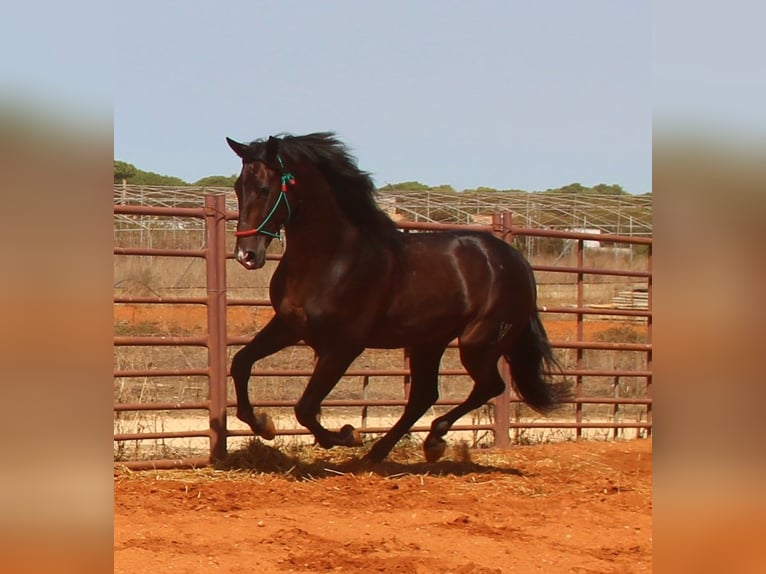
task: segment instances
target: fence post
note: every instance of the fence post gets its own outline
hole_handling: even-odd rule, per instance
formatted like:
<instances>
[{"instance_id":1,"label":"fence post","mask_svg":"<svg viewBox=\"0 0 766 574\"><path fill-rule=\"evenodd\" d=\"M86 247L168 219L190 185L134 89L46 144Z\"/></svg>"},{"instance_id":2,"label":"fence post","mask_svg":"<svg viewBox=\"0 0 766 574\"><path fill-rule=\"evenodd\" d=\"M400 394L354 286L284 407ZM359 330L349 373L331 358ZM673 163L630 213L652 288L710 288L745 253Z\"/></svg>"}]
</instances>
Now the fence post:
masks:
<instances>
[{"instance_id":1,"label":"fence post","mask_svg":"<svg viewBox=\"0 0 766 574\"><path fill-rule=\"evenodd\" d=\"M652 437L653 421L653 382L651 374L646 378L646 396L650 401L646 408L646 413L648 426L646 429L646 438ZM649 273L647 284L647 304L650 311L653 309L653 275L652 271L653 267L652 260L653 243L648 244L647 263L647 270ZM653 319L653 315L651 312L647 318L647 343L651 344L646 356L646 367L650 374L653 370L652 345Z\"/></svg>"},{"instance_id":2,"label":"fence post","mask_svg":"<svg viewBox=\"0 0 766 574\"><path fill-rule=\"evenodd\" d=\"M619 431L618 424L620 420L620 410L619 395L620 375L615 375L613 381L613 396L615 400L612 411L612 420L615 425L613 429L613 439L616 440L619 436Z\"/></svg>"},{"instance_id":3,"label":"fence post","mask_svg":"<svg viewBox=\"0 0 766 574\"><path fill-rule=\"evenodd\" d=\"M584 314L580 311L584 306L584 274L582 270L584 267L584 239L577 239L577 251L576 298L576 304L578 311L576 315L576 341L581 344L584 340ZM578 372L575 379L575 410L576 432L576 439L581 439L583 435L583 403L579 400L583 395L583 377L582 372L585 364L584 357L584 351L580 346L576 350L576 368Z\"/></svg>"},{"instance_id":4,"label":"fence post","mask_svg":"<svg viewBox=\"0 0 766 574\"><path fill-rule=\"evenodd\" d=\"M205 214L206 244L205 260L206 264L208 339L209 398L210 454L211 462L224 459L227 453L227 377L226 354L226 293L225 198L224 194L208 194L204 196Z\"/></svg>"},{"instance_id":5,"label":"fence post","mask_svg":"<svg viewBox=\"0 0 766 574\"><path fill-rule=\"evenodd\" d=\"M511 395L511 371L508 362L501 357L498 365L500 374L505 384L505 390L494 399L494 430L495 448L508 448L510 444L509 431ZM492 221L493 234L504 241L512 242L511 219L511 213L494 213Z\"/></svg>"},{"instance_id":6,"label":"fence post","mask_svg":"<svg viewBox=\"0 0 766 574\"><path fill-rule=\"evenodd\" d=\"M365 403L362 407L361 421L361 425L362 429L366 429L368 425L368 405L366 402L369 396L369 389L370 375L363 375L363 382L362 397Z\"/></svg>"},{"instance_id":7,"label":"fence post","mask_svg":"<svg viewBox=\"0 0 766 574\"><path fill-rule=\"evenodd\" d=\"M411 389L411 381L410 360L410 356L407 348L403 348L403 368L407 371L403 378L403 396L405 401L409 400ZM404 229L404 233L409 233L409 230Z\"/></svg>"}]
</instances>

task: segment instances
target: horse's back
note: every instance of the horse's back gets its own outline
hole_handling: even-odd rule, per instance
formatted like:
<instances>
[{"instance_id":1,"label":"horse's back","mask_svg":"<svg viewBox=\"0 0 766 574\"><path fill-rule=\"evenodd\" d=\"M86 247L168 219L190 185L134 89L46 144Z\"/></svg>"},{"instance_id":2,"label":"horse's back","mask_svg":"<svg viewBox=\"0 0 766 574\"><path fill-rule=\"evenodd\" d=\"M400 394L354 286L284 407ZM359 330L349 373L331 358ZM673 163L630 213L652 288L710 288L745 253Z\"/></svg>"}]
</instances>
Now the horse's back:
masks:
<instances>
[{"instance_id":1,"label":"horse's back","mask_svg":"<svg viewBox=\"0 0 766 574\"><path fill-rule=\"evenodd\" d=\"M490 290L497 289L534 292L534 277L527 261L513 246L487 233L468 231L449 232L408 235L404 243L404 261L406 280L418 283L432 283L443 289L448 285L458 290L463 297L477 296Z\"/></svg>"},{"instance_id":2,"label":"horse's back","mask_svg":"<svg viewBox=\"0 0 766 574\"><path fill-rule=\"evenodd\" d=\"M446 342L461 335L469 326L486 323L494 330L501 324L517 321L531 315L535 307L535 285L531 269L521 254L511 246L489 234L469 231L409 234L403 238L401 254L392 279L388 305L371 337L371 346L405 346L404 339L416 342Z\"/></svg>"}]
</instances>

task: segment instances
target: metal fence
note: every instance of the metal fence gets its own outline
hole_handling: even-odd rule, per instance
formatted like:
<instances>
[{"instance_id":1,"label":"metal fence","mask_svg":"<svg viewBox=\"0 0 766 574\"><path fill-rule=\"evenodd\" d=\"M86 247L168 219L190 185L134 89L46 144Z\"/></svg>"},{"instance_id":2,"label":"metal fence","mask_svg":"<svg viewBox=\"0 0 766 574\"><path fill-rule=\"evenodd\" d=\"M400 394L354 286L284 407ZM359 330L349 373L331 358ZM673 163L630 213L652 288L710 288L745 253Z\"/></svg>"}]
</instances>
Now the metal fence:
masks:
<instances>
[{"instance_id":1,"label":"metal fence","mask_svg":"<svg viewBox=\"0 0 766 574\"><path fill-rule=\"evenodd\" d=\"M398 225L406 232L426 232L460 228L481 229L512 243L522 237L550 238L571 243L575 265L533 265L537 274L556 275L571 286L572 294L568 300L541 308L544 320L558 316L575 320L574 340L551 340L555 350L568 356L563 375L574 383L574 398L566 414L544 419L531 419L510 387L490 403L487 420L459 421L452 430L489 433L494 447L503 448L520 439L520 433L538 429L566 429L574 439L586 436L589 429L601 429L614 438L629 429L637 436L648 436L652 427L652 303L651 238L513 227L510 213L495 214L489 226L402 222ZM168 207L116 204L113 212L123 225L132 217L193 218L204 222L204 245L199 248L114 247L115 257L165 257L204 260L206 285L205 296L115 295L114 305L144 305L205 306L207 324L205 332L180 336L124 334L114 336L115 357L122 348L197 348L206 350L205 364L186 368L162 368L150 364L133 369L115 365L114 382L139 379L154 381L184 377L206 379L206 395L195 400L115 401L115 446L146 441L170 441L176 439L202 439L208 445L202 455L190 456L165 453L116 457L116 461L131 468L166 468L207 464L225 458L232 439L251 436L249 429L232 428L229 410L235 406L230 391L227 363L231 351L246 343L250 338L227 334L227 309L244 306L271 309L267 298L234 298L227 294L226 260L234 257L226 249L227 221L235 220L237 214L227 209L224 194L205 195L203 207ZM371 408L403 409L409 389L407 357L401 352L401 368L352 368L346 376L362 379L357 397L326 400L322 408L359 409L361 426L357 429L364 435L383 433L389 429L367 416ZM204 428L172 430L165 428L133 428L124 433L116 422L127 413L166 412L206 412ZM642 270L586 266L586 251L594 240L611 245L642 249L646 264ZM643 341L585 340L585 322L595 317L634 322L646 333ZM625 293L616 305L589 305L585 288L596 278L614 278L632 286L636 300L626 301ZM311 364L270 367L254 366L253 381L265 376L303 380L311 374ZM389 397L370 396L370 381L378 376L402 380L398 390ZM613 361L605 367L593 358L610 353L628 353L641 359L625 366ZM268 398L257 402L259 408L293 408L298 395ZM439 376L469 379L462 368L442 368ZM463 397L439 399L437 407L450 407L462 401ZM277 435L306 435L303 428L281 428ZM505 380L510 379L510 370L503 361L500 369ZM589 416L588 407L598 406L599 416ZM419 424L412 432L426 432L429 427ZM630 392L624 392L625 381L629 381ZM279 254L269 254L269 259L279 259Z\"/></svg>"}]
</instances>

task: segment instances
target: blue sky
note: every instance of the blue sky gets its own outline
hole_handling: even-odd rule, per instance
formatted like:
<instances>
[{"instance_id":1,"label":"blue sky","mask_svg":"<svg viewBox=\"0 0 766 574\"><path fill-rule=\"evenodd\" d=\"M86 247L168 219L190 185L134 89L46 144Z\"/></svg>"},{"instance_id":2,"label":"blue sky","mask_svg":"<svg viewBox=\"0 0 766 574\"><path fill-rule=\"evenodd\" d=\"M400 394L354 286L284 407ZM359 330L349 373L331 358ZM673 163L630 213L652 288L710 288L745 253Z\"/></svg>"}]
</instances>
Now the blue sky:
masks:
<instances>
[{"instance_id":1,"label":"blue sky","mask_svg":"<svg viewBox=\"0 0 766 574\"><path fill-rule=\"evenodd\" d=\"M26 105L35 114L76 123L86 118L114 128L115 156L147 169L194 180L207 175L235 173L239 164L223 142L226 135L246 141L284 131L336 130L354 150L362 168L372 172L378 184L415 179L432 185L447 183L459 189L478 186L538 190L573 183L616 183L635 194L651 189L651 136L668 131L762 147L766 141L766 77L762 71L764 5L747 0L733 0L723 5L684 0L641 1L581 0L442 2L424 0L377 2L324 1L262 2L139 1L119 4L82 0L65 3L33 0L15 5L11 18L0 19L0 112Z\"/></svg>"},{"instance_id":2,"label":"blue sky","mask_svg":"<svg viewBox=\"0 0 766 574\"><path fill-rule=\"evenodd\" d=\"M117 5L113 17L120 25L112 31L115 67L114 114L114 156L142 168L193 181L207 175L236 173L240 164L225 144L225 136L247 141L282 132L334 131L352 148L361 168L371 172L377 185L413 180L432 185L449 184L458 189L482 186L539 190L577 182L587 185L614 182L633 194L651 191L651 51L650 4L643 2L588 1L513 2L394 1L382 2L329 1L130 2Z\"/></svg>"},{"instance_id":3,"label":"blue sky","mask_svg":"<svg viewBox=\"0 0 766 574\"><path fill-rule=\"evenodd\" d=\"M458 189L480 186L540 190L576 182L586 185L615 182L633 194L651 191L652 53L651 3L608 0L489 1L469 2L427 0L374 2L335 1L138 1L115 4L83 0L64 4L31 0L14 7L13 18L1 20L3 94L68 119L113 112L114 156L146 169L193 181L207 175L236 173L240 165L223 138L250 140L281 132L336 131L380 185L414 179L430 185L449 184Z\"/></svg>"}]
</instances>

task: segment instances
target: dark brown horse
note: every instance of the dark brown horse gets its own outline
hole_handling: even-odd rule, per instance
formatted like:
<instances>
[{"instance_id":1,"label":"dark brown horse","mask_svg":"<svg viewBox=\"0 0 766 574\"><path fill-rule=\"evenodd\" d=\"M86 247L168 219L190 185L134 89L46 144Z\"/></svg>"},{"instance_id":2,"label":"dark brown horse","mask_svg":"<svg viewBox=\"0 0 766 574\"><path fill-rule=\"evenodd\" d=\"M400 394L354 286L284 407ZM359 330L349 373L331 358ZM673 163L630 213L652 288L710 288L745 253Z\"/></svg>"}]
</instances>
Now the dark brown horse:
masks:
<instances>
[{"instance_id":1,"label":"dark brown horse","mask_svg":"<svg viewBox=\"0 0 766 574\"><path fill-rule=\"evenodd\" d=\"M411 359L411 393L401 418L370 450L365 459L379 462L438 398L438 368L447 343L458 338L461 362L475 383L466 401L434 420L423 446L427 460L436 461L445 451L444 435L459 418L501 393L506 388L497 368L501 356L510 362L514 387L525 403L544 414L568 398L567 386L548 382L543 371L556 363L536 308L536 286L531 267L518 251L488 233L468 231L404 234L374 201L374 186L368 173L360 171L344 145L329 132L299 136L285 136L243 144L227 138L229 145L242 160L242 169L235 186L239 207L235 258L249 270L264 266L267 245L284 229L287 246L270 282L270 298L276 315L233 359L231 370L236 390L238 418L248 424L256 435L271 440L275 428L267 413L255 413L248 396L248 383L254 362L302 340L316 352L316 367L294 411L299 422L311 431L322 447L361 445L359 433L349 424L337 431L326 430L317 419L320 405L355 358L366 348L407 348Z\"/></svg>"}]
</instances>

